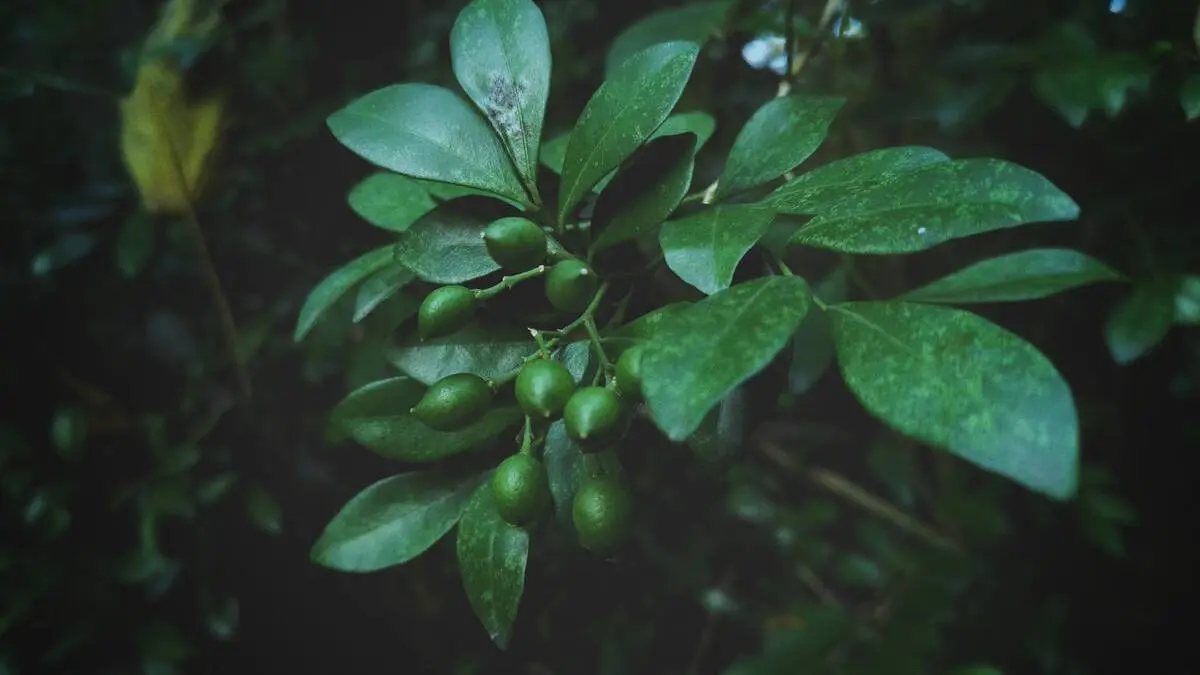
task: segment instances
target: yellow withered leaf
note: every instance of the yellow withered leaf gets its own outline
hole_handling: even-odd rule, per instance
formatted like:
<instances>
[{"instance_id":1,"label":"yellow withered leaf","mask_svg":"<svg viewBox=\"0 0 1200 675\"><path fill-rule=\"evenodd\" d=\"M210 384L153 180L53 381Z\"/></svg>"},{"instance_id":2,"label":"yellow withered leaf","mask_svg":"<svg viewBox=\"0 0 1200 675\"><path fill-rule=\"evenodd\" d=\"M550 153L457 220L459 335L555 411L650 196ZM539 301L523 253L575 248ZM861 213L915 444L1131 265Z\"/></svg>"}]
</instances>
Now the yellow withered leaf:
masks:
<instances>
[{"instance_id":1,"label":"yellow withered leaf","mask_svg":"<svg viewBox=\"0 0 1200 675\"><path fill-rule=\"evenodd\" d=\"M121 124L120 145L123 159L139 191L144 208L150 213L164 215L183 215L200 199L206 186L224 128L226 99L221 91L195 100L189 100L185 73L170 59L160 54L162 46L183 37L204 37L216 27L219 17L214 9L199 16L193 0L168 0L158 23L147 37L143 47L143 60L137 72L133 90L120 103Z\"/></svg>"}]
</instances>

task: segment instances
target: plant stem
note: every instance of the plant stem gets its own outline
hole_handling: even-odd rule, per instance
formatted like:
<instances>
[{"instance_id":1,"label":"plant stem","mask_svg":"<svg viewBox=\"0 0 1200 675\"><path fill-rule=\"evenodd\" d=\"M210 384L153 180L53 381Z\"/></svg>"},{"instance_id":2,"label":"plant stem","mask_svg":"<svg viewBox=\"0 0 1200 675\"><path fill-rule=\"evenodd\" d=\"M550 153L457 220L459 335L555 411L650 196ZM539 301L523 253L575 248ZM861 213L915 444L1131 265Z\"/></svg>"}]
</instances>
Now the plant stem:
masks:
<instances>
[{"instance_id":1,"label":"plant stem","mask_svg":"<svg viewBox=\"0 0 1200 675\"><path fill-rule=\"evenodd\" d=\"M602 283L596 293L587 307L579 317L563 328L558 331L558 336L547 342L547 347L552 348L558 344L564 337L585 324L592 317L599 306L610 284L607 281Z\"/></svg>"},{"instance_id":2,"label":"plant stem","mask_svg":"<svg viewBox=\"0 0 1200 675\"><path fill-rule=\"evenodd\" d=\"M521 445L519 451L521 454L532 455L533 444L532 421L531 417L527 415L525 417Z\"/></svg>"},{"instance_id":3,"label":"plant stem","mask_svg":"<svg viewBox=\"0 0 1200 675\"><path fill-rule=\"evenodd\" d=\"M601 365L602 371L607 375L611 370L613 366L605 354L601 338L595 324L594 317L589 315L584 322L584 326L591 340L592 346L598 357Z\"/></svg>"},{"instance_id":4,"label":"plant stem","mask_svg":"<svg viewBox=\"0 0 1200 675\"><path fill-rule=\"evenodd\" d=\"M523 281L540 276L546 272L546 265L539 265L539 266L517 274L503 276L497 284L487 288L473 291L474 297L478 300L485 300L493 297Z\"/></svg>"}]
</instances>

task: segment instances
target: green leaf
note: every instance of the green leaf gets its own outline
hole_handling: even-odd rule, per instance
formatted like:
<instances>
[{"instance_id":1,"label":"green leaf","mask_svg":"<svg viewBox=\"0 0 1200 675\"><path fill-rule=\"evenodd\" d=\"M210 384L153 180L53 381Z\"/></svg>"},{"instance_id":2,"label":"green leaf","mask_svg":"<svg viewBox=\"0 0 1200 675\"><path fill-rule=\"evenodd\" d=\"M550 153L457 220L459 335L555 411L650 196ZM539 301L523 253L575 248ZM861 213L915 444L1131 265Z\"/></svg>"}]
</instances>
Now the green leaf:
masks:
<instances>
[{"instance_id":1,"label":"green leaf","mask_svg":"<svg viewBox=\"0 0 1200 675\"><path fill-rule=\"evenodd\" d=\"M524 529L510 525L501 518L496 509L490 485L484 484L475 491L459 523L457 539L457 554L462 580L470 605L493 641L501 649L507 649L523 592L529 548L529 535Z\"/></svg>"},{"instance_id":2,"label":"green leaf","mask_svg":"<svg viewBox=\"0 0 1200 675\"><path fill-rule=\"evenodd\" d=\"M379 305L392 298L398 291L416 278L415 274L411 270L401 265L397 264L380 270L365 280L358 290L353 319L355 323L360 322L373 312Z\"/></svg>"},{"instance_id":3,"label":"green leaf","mask_svg":"<svg viewBox=\"0 0 1200 675\"><path fill-rule=\"evenodd\" d=\"M831 162L796 177L778 188L764 199L763 203L781 213L804 215L813 215L821 212L826 202L836 202L838 197L851 185L857 186L885 184L900 174L950 160L945 154L935 149L921 146L902 146L874 150Z\"/></svg>"},{"instance_id":4,"label":"green leaf","mask_svg":"<svg viewBox=\"0 0 1200 675\"><path fill-rule=\"evenodd\" d=\"M536 346L527 333L471 327L442 338L415 342L395 348L389 355L389 361L408 376L426 385L430 385L446 376L459 373L473 373L490 380L500 379L519 368L524 359L536 351Z\"/></svg>"},{"instance_id":5,"label":"green leaf","mask_svg":"<svg viewBox=\"0 0 1200 675\"><path fill-rule=\"evenodd\" d=\"M345 572L371 572L406 563L422 554L440 540L459 520L468 502L487 474L464 477L437 469L396 475L374 483L353 497L330 521L311 551L311 559L322 566Z\"/></svg>"},{"instance_id":6,"label":"green leaf","mask_svg":"<svg viewBox=\"0 0 1200 675\"><path fill-rule=\"evenodd\" d=\"M710 465L720 465L736 454L745 440L746 428L746 409L747 403L744 389L739 387L735 389L707 414L695 432L687 440L688 447L704 462Z\"/></svg>"},{"instance_id":7,"label":"green leaf","mask_svg":"<svg viewBox=\"0 0 1200 675\"><path fill-rule=\"evenodd\" d=\"M1180 102L1187 120L1191 121L1200 116L1200 74L1192 74L1186 78L1180 90Z\"/></svg>"},{"instance_id":8,"label":"green leaf","mask_svg":"<svg viewBox=\"0 0 1200 675\"><path fill-rule=\"evenodd\" d=\"M593 212L592 230L599 233L592 246L592 251L596 252L649 233L660 224L680 205L692 182L696 137L691 134L681 134L650 141L637 152L629 165L621 169L600 195Z\"/></svg>"},{"instance_id":9,"label":"green leaf","mask_svg":"<svg viewBox=\"0 0 1200 675\"><path fill-rule=\"evenodd\" d=\"M928 249L950 240L1029 223L1068 220L1078 217L1079 207L1072 199L1039 174L1023 167L997 159L967 159L935 164L919 170L902 173L885 183L849 185L815 217L799 229L792 242L846 253L875 254L911 253Z\"/></svg>"},{"instance_id":10,"label":"green leaf","mask_svg":"<svg viewBox=\"0 0 1200 675\"><path fill-rule=\"evenodd\" d=\"M689 302L676 302L655 309L622 326L611 332L610 336L616 338L635 339L650 339L658 327L666 320L691 306Z\"/></svg>"},{"instance_id":11,"label":"green leaf","mask_svg":"<svg viewBox=\"0 0 1200 675\"><path fill-rule=\"evenodd\" d=\"M1104 109L1111 119L1123 111L1131 90L1148 91L1153 73L1152 65L1140 54L1125 52L1113 52L1083 55L1063 63L1056 62L1034 74L1032 82L1035 94L1073 127L1082 127L1091 110Z\"/></svg>"},{"instance_id":12,"label":"green leaf","mask_svg":"<svg viewBox=\"0 0 1200 675\"><path fill-rule=\"evenodd\" d=\"M668 267L681 279L707 295L728 288L740 261L767 231L775 216L774 212L751 204L741 204L713 207L674 221L664 222L658 238Z\"/></svg>"},{"instance_id":13,"label":"green leaf","mask_svg":"<svg viewBox=\"0 0 1200 675\"><path fill-rule=\"evenodd\" d=\"M116 266L124 278L129 279L135 278L142 270L150 258L153 251L154 220L144 211L138 211L124 221L117 237L116 246Z\"/></svg>"},{"instance_id":14,"label":"green leaf","mask_svg":"<svg viewBox=\"0 0 1200 675\"><path fill-rule=\"evenodd\" d=\"M1175 307L1175 284L1156 281L1138 283L1129 295L1120 302L1110 315L1105 326L1105 341L1114 360L1121 365L1126 365L1138 359L1156 347L1167 335L1172 324Z\"/></svg>"},{"instance_id":15,"label":"green leaf","mask_svg":"<svg viewBox=\"0 0 1200 675\"><path fill-rule=\"evenodd\" d=\"M695 432L707 414L739 385L766 367L792 336L808 309L810 294L808 286L800 277L766 277L733 286L696 303L663 321L646 344L642 358L643 393L655 423L672 441L683 441Z\"/></svg>"},{"instance_id":16,"label":"green leaf","mask_svg":"<svg viewBox=\"0 0 1200 675\"><path fill-rule=\"evenodd\" d=\"M373 250L357 258L331 273L318 284L309 294L300 310L293 338L295 342L301 341L326 313L352 288L364 279L395 261L395 249L391 244Z\"/></svg>"},{"instance_id":17,"label":"green leaf","mask_svg":"<svg viewBox=\"0 0 1200 675\"><path fill-rule=\"evenodd\" d=\"M613 40L605 59L605 72L611 74L628 59L639 51L656 44L674 41L692 42L699 46L705 42L724 25L730 2L726 1L690 3L657 11L643 17L626 28Z\"/></svg>"},{"instance_id":18,"label":"green leaf","mask_svg":"<svg viewBox=\"0 0 1200 675\"><path fill-rule=\"evenodd\" d=\"M382 168L412 177L449 183L477 189L524 204L529 200L500 141L479 114L464 100L449 89L422 83L405 83L386 87L367 94L329 116L327 123L334 136L345 146L364 159Z\"/></svg>"},{"instance_id":19,"label":"green leaf","mask_svg":"<svg viewBox=\"0 0 1200 675\"><path fill-rule=\"evenodd\" d=\"M582 452L567 436L564 423L559 419L551 425L546 434L544 449L542 460L547 471L549 486L554 506L555 516L560 523L573 528L572 515L572 505L575 494L588 476Z\"/></svg>"},{"instance_id":20,"label":"green leaf","mask_svg":"<svg viewBox=\"0 0 1200 675\"><path fill-rule=\"evenodd\" d=\"M1121 281L1125 277L1103 263L1083 253L1071 249L1045 248L1010 253L981 261L905 294L900 299L913 301L943 303L966 303L1007 302L1040 299L1085 285L1105 281Z\"/></svg>"},{"instance_id":21,"label":"green leaf","mask_svg":"<svg viewBox=\"0 0 1200 675\"><path fill-rule=\"evenodd\" d=\"M565 158L567 146L570 140L571 132L565 132L541 144L539 156L541 163L555 173L561 175Z\"/></svg>"},{"instance_id":22,"label":"green leaf","mask_svg":"<svg viewBox=\"0 0 1200 675\"><path fill-rule=\"evenodd\" d=\"M376 227L395 232L404 232L418 219L437 206L428 191L418 182L410 177L383 171L372 174L352 188L347 198L349 205L355 213Z\"/></svg>"},{"instance_id":23,"label":"green leaf","mask_svg":"<svg viewBox=\"0 0 1200 675\"><path fill-rule=\"evenodd\" d=\"M247 490L246 497L247 514L256 527L265 532L272 535L279 535L282 531L282 514L279 504L273 495L260 486L254 484Z\"/></svg>"},{"instance_id":24,"label":"green leaf","mask_svg":"<svg viewBox=\"0 0 1200 675\"><path fill-rule=\"evenodd\" d=\"M446 205L433 210L414 223L401 237L396 247L396 258L424 281L436 284L457 284L473 280L499 270L499 266L488 254L482 232L491 221L464 212Z\"/></svg>"},{"instance_id":25,"label":"green leaf","mask_svg":"<svg viewBox=\"0 0 1200 675\"><path fill-rule=\"evenodd\" d=\"M978 466L1054 498L1067 499L1075 492L1078 480L1078 421L1071 391L1051 362L1026 341L976 315L956 308L901 302L853 302L829 307L838 359L846 383L868 411L902 434L950 452Z\"/></svg>"},{"instance_id":26,"label":"green leaf","mask_svg":"<svg viewBox=\"0 0 1200 675\"><path fill-rule=\"evenodd\" d=\"M581 383L591 364L591 343L587 341L576 341L567 344L556 352L555 358L561 361L565 367L572 376L576 383Z\"/></svg>"},{"instance_id":27,"label":"green leaf","mask_svg":"<svg viewBox=\"0 0 1200 675\"><path fill-rule=\"evenodd\" d=\"M1174 322L1179 325L1200 325L1200 275L1185 275L1179 279L1175 300Z\"/></svg>"},{"instance_id":28,"label":"green leaf","mask_svg":"<svg viewBox=\"0 0 1200 675\"><path fill-rule=\"evenodd\" d=\"M485 115L502 141L535 201L538 152L549 91L551 68L551 50L546 25L540 9L531 0L474 0L461 10L451 30L450 41L452 65L456 78L468 96Z\"/></svg>"},{"instance_id":29,"label":"green leaf","mask_svg":"<svg viewBox=\"0 0 1200 675\"><path fill-rule=\"evenodd\" d=\"M788 373L788 390L795 395L802 395L814 386L824 374L833 360L834 352L831 328L826 311L807 313L792 339L793 348ZM813 294L828 304L841 302L846 298L847 288L848 267L843 265L837 268L813 288Z\"/></svg>"},{"instance_id":30,"label":"green leaf","mask_svg":"<svg viewBox=\"0 0 1200 675\"><path fill-rule=\"evenodd\" d=\"M335 407L331 414L330 424L356 442L385 457L414 462L436 461L477 447L499 436L504 429L520 422L521 416L516 406L498 407L491 410L478 422L460 431L444 432L430 429L408 412L424 395L426 387L415 380L405 377L397 377L370 383L352 392Z\"/></svg>"},{"instance_id":31,"label":"green leaf","mask_svg":"<svg viewBox=\"0 0 1200 675\"><path fill-rule=\"evenodd\" d=\"M700 111L693 111L689 112L671 114L654 133L649 140L670 136L688 133L694 134L697 138L696 145L697 152L706 144L715 131L716 121L710 114Z\"/></svg>"},{"instance_id":32,"label":"green leaf","mask_svg":"<svg viewBox=\"0 0 1200 675\"><path fill-rule=\"evenodd\" d=\"M684 42L668 42L642 50L626 61L610 75L589 100L570 137L565 152L557 217L560 222L566 222L569 213L597 183L642 145L664 121L679 98L690 76L698 54L696 45Z\"/></svg>"},{"instance_id":33,"label":"green leaf","mask_svg":"<svg viewBox=\"0 0 1200 675\"><path fill-rule=\"evenodd\" d=\"M811 156L827 136L829 127L846 101L840 97L822 97L795 94L773 99L762 106L754 113L739 133L731 149L716 191L716 198L721 199L763 184L793 169Z\"/></svg>"}]
</instances>

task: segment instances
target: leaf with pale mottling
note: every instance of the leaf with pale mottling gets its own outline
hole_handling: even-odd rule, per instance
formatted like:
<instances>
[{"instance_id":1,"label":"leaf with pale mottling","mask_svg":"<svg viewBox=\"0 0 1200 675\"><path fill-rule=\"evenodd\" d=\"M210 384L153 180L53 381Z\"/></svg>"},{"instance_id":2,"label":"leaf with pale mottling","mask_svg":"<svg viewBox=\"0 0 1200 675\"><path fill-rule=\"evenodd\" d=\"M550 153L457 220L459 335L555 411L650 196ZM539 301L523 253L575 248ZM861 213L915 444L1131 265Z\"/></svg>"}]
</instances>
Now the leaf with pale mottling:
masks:
<instances>
[{"instance_id":1,"label":"leaf with pale mottling","mask_svg":"<svg viewBox=\"0 0 1200 675\"><path fill-rule=\"evenodd\" d=\"M1077 488L1079 453L1078 418L1070 388L1050 361L1028 342L977 315L957 308L904 302L852 302L829 307L838 361L847 385L868 411L902 434L946 450L982 468L1011 479L1031 489L1057 499L1069 499Z\"/></svg>"},{"instance_id":2,"label":"leaf with pale mottling","mask_svg":"<svg viewBox=\"0 0 1200 675\"><path fill-rule=\"evenodd\" d=\"M470 605L493 641L501 649L507 649L524 590L530 538L525 529L508 524L498 514L490 486L485 483L476 490L458 524L457 543L457 554L461 577Z\"/></svg>"},{"instance_id":3,"label":"leaf with pale mottling","mask_svg":"<svg viewBox=\"0 0 1200 675\"><path fill-rule=\"evenodd\" d=\"M707 414L739 385L766 367L787 343L807 312L811 295L807 284L798 276L760 278L730 287L675 313L661 322L645 345L642 359L643 393L655 423L672 441L683 441L695 432Z\"/></svg>"},{"instance_id":4,"label":"leaf with pale mottling","mask_svg":"<svg viewBox=\"0 0 1200 675\"><path fill-rule=\"evenodd\" d=\"M922 302L959 303L1009 302L1039 299L1092 283L1123 280L1123 276L1103 263L1081 252L1069 249L1045 248L1010 253L981 261L905 294L899 299Z\"/></svg>"},{"instance_id":5,"label":"leaf with pale mottling","mask_svg":"<svg viewBox=\"0 0 1200 675\"><path fill-rule=\"evenodd\" d=\"M773 99L759 108L741 129L731 149L716 191L716 198L720 199L763 184L780 176L799 165L813 154L827 136L829 127L845 102L844 98L794 94Z\"/></svg>"},{"instance_id":6,"label":"leaf with pale mottling","mask_svg":"<svg viewBox=\"0 0 1200 675\"><path fill-rule=\"evenodd\" d=\"M679 278L708 295L729 287L737 267L745 255L767 231L776 215L771 211L749 203L713 207L674 221L664 223L659 234L659 240L668 266Z\"/></svg>"},{"instance_id":7,"label":"leaf with pale mottling","mask_svg":"<svg viewBox=\"0 0 1200 675\"><path fill-rule=\"evenodd\" d=\"M396 367L413 379L428 385L450 375L460 373L474 373L486 379L498 379L518 369L526 357L536 352L537 347L527 332L494 330L471 327L445 337L422 341L414 341L395 348L388 354L388 360Z\"/></svg>"},{"instance_id":8,"label":"leaf with pale mottling","mask_svg":"<svg viewBox=\"0 0 1200 675\"><path fill-rule=\"evenodd\" d=\"M902 173L884 182L849 185L794 235L791 242L846 253L871 254L896 254L922 251L950 240L1035 222L1072 220L1078 217L1079 207L1073 200L1044 177L1029 169L999 159L967 159L934 164L922 169Z\"/></svg>"},{"instance_id":9,"label":"leaf with pale mottling","mask_svg":"<svg viewBox=\"0 0 1200 675\"><path fill-rule=\"evenodd\" d=\"M605 80L587 103L571 135L565 151L557 216L559 222L565 222L569 213L603 177L615 169L652 135L667 117L679 98L690 76L698 54L697 45L684 42L667 42L642 50L627 60Z\"/></svg>"},{"instance_id":10,"label":"leaf with pale mottling","mask_svg":"<svg viewBox=\"0 0 1200 675\"><path fill-rule=\"evenodd\" d=\"M778 188L762 200L763 204L781 213L809 215L820 213L825 202L835 202L848 186L857 185L885 183L900 174L950 160L945 154L935 149L921 146L900 146L870 151L828 163L798 176Z\"/></svg>"},{"instance_id":11,"label":"leaf with pale mottling","mask_svg":"<svg viewBox=\"0 0 1200 675\"><path fill-rule=\"evenodd\" d=\"M323 279L309 294L300 310L293 337L294 341L298 342L304 338L324 315L347 293L360 282L380 270L395 263L396 257L395 246L387 245L375 249L338 268Z\"/></svg>"},{"instance_id":12,"label":"leaf with pale mottling","mask_svg":"<svg viewBox=\"0 0 1200 675\"><path fill-rule=\"evenodd\" d=\"M435 544L455 525L481 481L481 476L464 476L438 470L399 474L379 481L364 489L348 502L329 523L312 549L311 559L322 566L345 572L370 572L405 563L419 556Z\"/></svg>"},{"instance_id":13,"label":"leaf with pale mottling","mask_svg":"<svg viewBox=\"0 0 1200 675\"><path fill-rule=\"evenodd\" d=\"M428 191L416 180L399 174L388 172L376 172L357 184L349 193L347 199L350 207L358 215L373 225L389 231L403 232L419 218L434 208L436 204Z\"/></svg>"},{"instance_id":14,"label":"leaf with pale mottling","mask_svg":"<svg viewBox=\"0 0 1200 675\"><path fill-rule=\"evenodd\" d=\"M483 231L491 221L455 209L448 204L430 212L417 221L402 235L396 246L396 258L425 282L439 284L457 284L473 280L499 270L499 266L488 253L483 238Z\"/></svg>"}]
</instances>

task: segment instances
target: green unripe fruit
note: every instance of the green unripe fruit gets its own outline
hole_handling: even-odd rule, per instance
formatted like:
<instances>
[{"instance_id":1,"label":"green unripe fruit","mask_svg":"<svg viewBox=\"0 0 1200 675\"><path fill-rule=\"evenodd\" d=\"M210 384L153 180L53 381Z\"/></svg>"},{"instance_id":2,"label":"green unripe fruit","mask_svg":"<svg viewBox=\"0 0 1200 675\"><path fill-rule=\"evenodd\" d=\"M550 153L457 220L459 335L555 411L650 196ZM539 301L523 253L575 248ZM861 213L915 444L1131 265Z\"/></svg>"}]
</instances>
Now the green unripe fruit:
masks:
<instances>
[{"instance_id":1,"label":"green unripe fruit","mask_svg":"<svg viewBox=\"0 0 1200 675\"><path fill-rule=\"evenodd\" d=\"M581 312L586 308L595 294L598 286L598 278L585 262L569 258L554 265L547 274L545 288L546 297L552 306L563 312Z\"/></svg>"},{"instance_id":2,"label":"green unripe fruit","mask_svg":"<svg viewBox=\"0 0 1200 675\"><path fill-rule=\"evenodd\" d=\"M587 481L579 488L572 502L572 516L579 543L582 547L602 556L611 555L624 541L631 530L633 510L632 499L627 490L612 476L602 476Z\"/></svg>"},{"instance_id":3,"label":"green unripe fruit","mask_svg":"<svg viewBox=\"0 0 1200 675\"><path fill-rule=\"evenodd\" d=\"M619 392L624 396L634 399L640 398L642 394L642 387L641 364L643 349L643 345L639 343L625 350L618 359L616 366L616 385Z\"/></svg>"},{"instance_id":4,"label":"green unripe fruit","mask_svg":"<svg viewBox=\"0 0 1200 675\"><path fill-rule=\"evenodd\" d=\"M623 409L620 399L613 391L603 387L590 386L578 389L567 402L563 412L563 418L568 436L577 441L586 450L598 450L615 441L621 432L624 420Z\"/></svg>"},{"instance_id":5,"label":"green unripe fruit","mask_svg":"<svg viewBox=\"0 0 1200 675\"><path fill-rule=\"evenodd\" d=\"M548 249L547 238L541 227L526 218L518 217L508 217L495 221L486 227L483 234L486 248L491 258L503 269L518 272L531 269L544 262Z\"/></svg>"},{"instance_id":6,"label":"green unripe fruit","mask_svg":"<svg viewBox=\"0 0 1200 675\"><path fill-rule=\"evenodd\" d=\"M543 464L532 456L522 453L518 453L508 458L498 467L491 480L491 486L497 511L506 522L516 526L522 526L533 522L548 510L551 502L547 473Z\"/></svg>"},{"instance_id":7,"label":"green unripe fruit","mask_svg":"<svg viewBox=\"0 0 1200 675\"><path fill-rule=\"evenodd\" d=\"M420 401L411 409L411 413L427 426L438 431L458 431L478 421L488 410L492 401L492 390L487 381L477 375L469 373L460 373L445 377L431 385Z\"/></svg>"},{"instance_id":8,"label":"green unripe fruit","mask_svg":"<svg viewBox=\"0 0 1200 675\"><path fill-rule=\"evenodd\" d=\"M422 340L442 337L453 333L461 329L472 319L476 306L476 299L472 291L460 285L451 285L437 288L427 295L418 310L418 334Z\"/></svg>"},{"instance_id":9,"label":"green unripe fruit","mask_svg":"<svg viewBox=\"0 0 1200 675\"><path fill-rule=\"evenodd\" d=\"M558 361L547 359L538 359L525 364L517 376L514 387L517 402L526 414L532 417L544 419L553 419L562 414L564 408L576 389L576 383L567 369Z\"/></svg>"}]
</instances>

